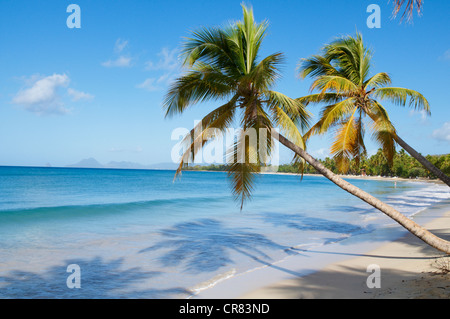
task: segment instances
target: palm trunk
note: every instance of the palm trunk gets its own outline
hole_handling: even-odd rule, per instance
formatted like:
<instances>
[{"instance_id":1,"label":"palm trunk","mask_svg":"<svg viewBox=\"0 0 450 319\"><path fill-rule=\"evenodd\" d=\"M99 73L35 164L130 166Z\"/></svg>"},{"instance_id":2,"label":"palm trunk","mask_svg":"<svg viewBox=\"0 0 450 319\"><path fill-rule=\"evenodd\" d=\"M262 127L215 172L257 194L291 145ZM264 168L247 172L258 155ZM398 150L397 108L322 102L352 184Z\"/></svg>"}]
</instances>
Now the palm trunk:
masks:
<instances>
[{"instance_id":1,"label":"palm trunk","mask_svg":"<svg viewBox=\"0 0 450 319\"><path fill-rule=\"evenodd\" d=\"M386 204L364 191L344 180L329 170L323 165L304 150L281 135L275 134L275 138L282 144L300 156L316 169L320 173L341 188L364 201L382 212L394 220L410 232L429 245L447 254L450 254L450 242L436 236L426 229L403 215L392 207Z\"/></svg>"},{"instance_id":2,"label":"palm trunk","mask_svg":"<svg viewBox=\"0 0 450 319\"><path fill-rule=\"evenodd\" d=\"M406 151L413 157L428 170L447 185L450 186L450 177L449 177L431 163L424 157L419 153L416 151L397 135L395 133L394 137L394 140Z\"/></svg>"}]
</instances>

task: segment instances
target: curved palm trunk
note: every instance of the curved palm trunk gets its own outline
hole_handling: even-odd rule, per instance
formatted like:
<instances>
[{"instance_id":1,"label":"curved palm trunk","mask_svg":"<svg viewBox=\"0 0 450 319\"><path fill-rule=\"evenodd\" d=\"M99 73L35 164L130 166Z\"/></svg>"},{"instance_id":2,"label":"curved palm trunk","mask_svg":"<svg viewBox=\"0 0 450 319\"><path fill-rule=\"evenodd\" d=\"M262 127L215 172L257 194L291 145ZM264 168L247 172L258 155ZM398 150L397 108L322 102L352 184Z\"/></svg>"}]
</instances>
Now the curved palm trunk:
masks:
<instances>
[{"instance_id":1,"label":"curved palm trunk","mask_svg":"<svg viewBox=\"0 0 450 319\"><path fill-rule=\"evenodd\" d=\"M341 188L353 195L361 199L372 206L376 208L394 220L413 234L429 245L445 253L450 254L450 242L436 236L426 229L403 215L392 207L384 203L378 199L341 178L329 170L305 151L290 141L280 134L275 134L275 138L282 144L293 151L305 160L324 176Z\"/></svg>"},{"instance_id":2,"label":"curved palm trunk","mask_svg":"<svg viewBox=\"0 0 450 319\"><path fill-rule=\"evenodd\" d=\"M394 138L394 140L413 157L428 170L432 173L438 178L442 181L449 186L450 186L450 177L449 177L431 163L424 157L419 153L416 151L397 135L395 133Z\"/></svg>"},{"instance_id":3,"label":"curved palm trunk","mask_svg":"<svg viewBox=\"0 0 450 319\"><path fill-rule=\"evenodd\" d=\"M407 152L413 157L423 166L432 173L438 178L450 187L450 178L446 175L440 170L431 163L424 157L414 149L410 146L396 134L393 134L393 139ZM367 113L374 122L376 122L377 118L372 115L374 114L368 113Z\"/></svg>"}]
</instances>

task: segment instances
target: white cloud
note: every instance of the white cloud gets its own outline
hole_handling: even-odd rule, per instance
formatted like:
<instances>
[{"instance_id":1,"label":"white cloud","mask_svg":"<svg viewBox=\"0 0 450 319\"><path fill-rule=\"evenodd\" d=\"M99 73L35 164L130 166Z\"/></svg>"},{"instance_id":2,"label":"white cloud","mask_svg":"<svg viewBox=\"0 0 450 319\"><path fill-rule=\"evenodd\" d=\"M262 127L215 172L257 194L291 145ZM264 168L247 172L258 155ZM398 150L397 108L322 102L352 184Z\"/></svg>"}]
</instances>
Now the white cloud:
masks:
<instances>
[{"instance_id":1,"label":"white cloud","mask_svg":"<svg viewBox=\"0 0 450 319\"><path fill-rule=\"evenodd\" d=\"M450 122L445 122L442 127L439 128L433 131L432 136L434 138L438 140L450 142Z\"/></svg>"},{"instance_id":2,"label":"white cloud","mask_svg":"<svg viewBox=\"0 0 450 319\"><path fill-rule=\"evenodd\" d=\"M172 80L176 77L181 66L178 60L178 49L174 49L162 48L160 52L156 55L160 57L156 63L152 61L148 61L144 64L146 65L145 69L151 71L155 73L155 77L148 78L142 83L137 85L138 89L139 88L145 89L149 91L155 91L162 90L169 85Z\"/></svg>"},{"instance_id":3,"label":"white cloud","mask_svg":"<svg viewBox=\"0 0 450 319\"><path fill-rule=\"evenodd\" d=\"M114 47L114 52L117 57L117 58L106 61L101 63L102 66L110 68L113 67L130 67L132 64L132 58L123 53L124 49L128 46L128 42L127 40L123 40L119 38L119 39L116 40Z\"/></svg>"},{"instance_id":4,"label":"white cloud","mask_svg":"<svg viewBox=\"0 0 450 319\"><path fill-rule=\"evenodd\" d=\"M21 90L16 94L12 100L12 103L23 106L26 110L39 115L60 114L66 114L70 112L63 100L63 94L65 87L67 95L71 97L72 101L76 101L84 99L89 100L95 97L90 94L72 89L73 88L67 88L70 82L70 78L65 74L55 74L45 77L34 75L28 78L22 78L27 88Z\"/></svg>"},{"instance_id":5,"label":"white cloud","mask_svg":"<svg viewBox=\"0 0 450 319\"><path fill-rule=\"evenodd\" d=\"M156 70L173 71L178 68L180 64L178 60L178 50L176 49L169 50L168 48L162 48L162 49L157 55L161 58L155 63L152 61L147 61L146 64L146 69L149 70Z\"/></svg>"},{"instance_id":6,"label":"white cloud","mask_svg":"<svg viewBox=\"0 0 450 319\"><path fill-rule=\"evenodd\" d=\"M128 41L126 40L121 40L120 38L118 39L117 39L115 44L114 51L117 53L121 53L125 48L128 44Z\"/></svg>"},{"instance_id":7,"label":"white cloud","mask_svg":"<svg viewBox=\"0 0 450 319\"><path fill-rule=\"evenodd\" d=\"M158 82L155 78L147 78L145 81L137 85L137 88L141 88L150 91L157 91L163 89L154 84Z\"/></svg>"},{"instance_id":8,"label":"white cloud","mask_svg":"<svg viewBox=\"0 0 450 319\"><path fill-rule=\"evenodd\" d=\"M38 78L34 77L29 88L21 90L15 96L12 101L15 104L24 106L26 110L36 113L40 115L47 114L66 114L69 110L65 108L58 93L58 89L62 87L67 87L70 81L69 77L65 74L54 74L43 78Z\"/></svg>"},{"instance_id":9,"label":"white cloud","mask_svg":"<svg viewBox=\"0 0 450 319\"><path fill-rule=\"evenodd\" d=\"M72 99L72 101L87 100L91 100L95 97L93 95L83 92L75 90L71 88L68 88L67 92L68 94Z\"/></svg>"},{"instance_id":10,"label":"white cloud","mask_svg":"<svg viewBox=\"0 0 450 319\"><path fill-rule=\"evenodd\" d=\"M168 83L169 79L171 78L171 74L170 73L166 73L162 75L158 78L156 82L159 84L164 83Z\"/></svg>"},{"instance_id":11,"label":"white cloud","mask_svg":"<svg viewBox=\"0 0 450 319\"><path fill-rule=\"evenodd\" d=\"M130 57L120 56L117 59L113 60L109 60L102 63L102 66L107 67L130 67L131 65L131 59Z\"/></svg>"},{"instance_id":12,"label":"white cloud","mask_svg":"<svg viewBox=\"0 0 450 319\"><path fill-rule=\"evenodd\" d=\"M415 114L419 114L421 118L421 121L425 121L427 119L428 115L426 111L424 110L418 110L420 111L414 110L410 110L409 114L410 116L414 116Z\"/></svg>"}]
</instances>

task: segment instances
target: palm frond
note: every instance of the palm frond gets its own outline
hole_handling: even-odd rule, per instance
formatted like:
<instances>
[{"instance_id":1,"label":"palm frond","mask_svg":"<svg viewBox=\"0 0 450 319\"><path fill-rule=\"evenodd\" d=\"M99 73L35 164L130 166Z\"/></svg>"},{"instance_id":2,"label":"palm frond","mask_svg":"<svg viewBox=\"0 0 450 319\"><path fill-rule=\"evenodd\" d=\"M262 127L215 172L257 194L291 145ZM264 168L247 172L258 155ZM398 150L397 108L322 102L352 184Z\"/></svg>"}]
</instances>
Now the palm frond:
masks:
<instances>
[{"instance_id":1,"label":"palm frond","mask_svg":"<svg viewBox=\"0 0 450 319\"><path fill-rule=\"evenodd\" d=\"M298 64L297 69L301 78L305 78L308 76L314 77L328 75L339 75L339 73L330 62L330 60L320 55L314 55L309 58L302 58Z\"/></svg>"},{"instance_id":2,"label":"palm frond","mask_svg":"<svg viewBox=\"0 0 450 319\"><path fill-rule=\"evenodd\" d=\"M331 61L340 74L354 83L360 86L365 80L369 73L370 65L370 61L372 56L370 50L364 46L362 35L358 32L355 37L350 37L350 36L338 38L323 48L324 56L327 60Z\"/></svg>"},{"instance_id":3,"label":"palm frond","mask_svg":"<svg viewBox=\"0 0 450 319\"><path fill-rule=\"evenodd\" d=\"M407 21L411 21L413 17L414 7L416 7L416 10L419 16L422 14L423 0L407 0L407 1L403 14L402 13L401 22L405 17ZM403 6L405 2L405 0L394 0L394 4L393 17L394 19L400 11Z\"/></svg>"},{"instance_id":4,"label":"palm frond","mask_svg":"<svg viewBox=\"0 0 450 319\"><path fill-rule=\"evenodd\" d=\"M349 96L349 95L345 94L341 94L333 92L329 93L325 93L311 94L295 99L304 105L305 106L309 105L311 103L317 104L320 103L334 104Z\"/></svg>"},{"instance_id":5,"label":"palm frond","mask_svg":"<svg viewBox=\"0 0 450 319\"><path fill-rule=\"evenodd\" d=\"M205 68L201 70L193 70L182 76L173 82L170 87L168 92L165 97L163 104L163 108L166 113L166 117L172 116L176 114L181 113L189 106L196 103L213 99L214 100L225 98L231 94L233 89L232 82L229 78L211 68L204 65L201 65Z\"/></svg>"},{"instance_id":6,"label":"palm frond","mask_svg":"<svg viewBox=\"0 0 450 319\"><path fill-rule=\"evenodd\" d=\"M349 98L334 104L325 106L321 112L319 117L319 121L313 126L310 129L304 136L305 139L309 139L313 135L318 135L323 134L329 130L332 127L339 124L344 118L350 114L355 112L356 107L354 103L356 98Z\"/></svg>"},{"instance_id":7,"label":"palm frond","mask_svg":"<svg viewBox=\"0 0 450 319\"><path fill-rule=\"evenodd\" d=\"M240 208L242 209L244 204L251 196L252 191L256 174L260 173L261 169L258 147L247 137L247 132L242 129L238 138L238 139L227 152L227 159L228 165L227 169L228 175L231 181L232 191L236 200L240 201ZM259 134L255 131L257 140Z\"/></svg>"},{"instance_id":8,"label":"palm frond","mask_svg":"<svg viewBox=\"0 0 450 319\"><path fill-rule=\"evenodd\" d=\"M374 91L372 95L382 100L388 100L392 102L397 105L403 106L407 105L417 110L423 110L430 114L431 114L429 104L426 98L420 93L416 91L404 88L396 87L382 87L384 88L379 88Z\"/></svg>"},{"instance_id":9,"label":"palm frond","mask_svg":"<svg viewBox=\"0 0 450 319\"><path fill-rule=\"evenodd\" d=\"M303 132L309 128L312 115L302 103L297 99L293 99L279 92L271 90L265 93L267 97L267 106L269 109L273 109L280 108Z\"/></svg>"},{"instance_id":10,"label":"palm frond","mask_svg":"<svg viewBox=\"0 0 450 319\"><path fill-rule=\"evenodd\" d=\"M290 116L280 107L277 106L272 109L273 111L273 118L275 119L275 123L279 126L284 135L291 141L295 144L303 149L306 149L306 145L302 135L299 130L298 126Z\"/></svg>"},{"instance_id":11,"label":"palm frond","mask_svg":"<svg viewBox=\"0 0 450 319\"><path fill-rule=\"evenodd\" d=\"M175 174L175 179L181 172L182 168L190 162L195 160L195 156L205 145L209 141L214 138L214 134L210 134L213 132L223 132L232 123L236 108L237 95L231 99L231 100L220 107L214 110L204 117L184 138L181 142L181 145L185 151L181 157L180 163Z\"/></svg>"},{"instance_id":12,"label":"palm frond","mask_svg":"<svg viewBox=\"0 0 450 319\"><path fill-rule=\"evenodd\" d=\"M234 35L230 38L234 40L234 44L239 44L242 50L238 51L242 54L242 60L245 61L244 74L249 74L254 67L262 41L265 37L268 24L266 20L258 24L255 21L252 7L248 8L242 4L244 20L241 22L236 23Z\"/></svg>"},{"instance_id":13,"label":"palm frond","mask_svg":"<svg viewBox=\"0 0 450 319\"><path fill-rule=\"evenodd\" d=\"M326 91L330 91L338 93L348 93L352 91L359 89L352 81L344 77L340 76L331 76L325 75L327 76L322 76L317 78L312 84L310 90L312 91L316 89L320 90L323 95Z\"/></svg>"},{"instance_id":14,"label":"palm frond","mask_svg":"<svg viewBox=\"0 0 450 319\"><path fill-rule=\"evenodd\" d=\"M269 55L265 58L254 67L251 71L248 77L249 81L256 87L260 88L262 90L268 90L280 77L279 68L280 64L284 61L284 57L282 53L277 53Z\"/></svg>"},{"instance_id":15,"label":"palm frond","mask_svg":"<svg viewBox=\"0 0 450 319\"><path fill-rule=\"evenodd\" d=\"M359 147L357 138L358 134L357 129L358 131L357 121L355 121L355 112L358 110L355 108L354 112L346 119L341 122L339 127L336 131L336 134L334 138L334 141L330 149L330 151L334 158L335 158L338 169L341 173L346 173L349 168L351 158L354 156L356 147Z\"/></svg>"},{"instance_id":16,"label":"palm frond","mask_svg":"<svg viewBox=\"0 0 450 319\"><path fill-rule=\"evenodd\" d=\"M384 72L380 72L371 77L366 81L364 83L364 88L368 89L371 88L376 88L381 87L385 85L391 84L391 80L388 74Z\"/></svg>"},{"instance_id":17,"label":"palm frond","mask_svg":"<svg viewBox=\"0 0 450 319\"><path fill-rule=\"evenodd\" d=\"M202 29L192 32L192 37L186 37L181 52L181 56L183 59L183 65L189 67L189 68L200 62L215 66L216 68L227 71L230 74L236 73L236 48L230 40L228 34L232 28L230 27L226 28L211 27Z\"/></svg>"},{"instance_id":18,"label":"palm frond","mask_svg":"<svg viewBox=\"0 0 450 319\"><path fill-rule=\"evenodd\" d=\"M372 129L372 139L376 141L381 147L384 155L389 165L392 166L395 153L395 147L396 145L394 137L396 133L395 129L389 118L388 114L386 110L381 104L376 101L372 101L370 109L368 114L372 120L371 131Z\"/></svg>"}]
</instances>

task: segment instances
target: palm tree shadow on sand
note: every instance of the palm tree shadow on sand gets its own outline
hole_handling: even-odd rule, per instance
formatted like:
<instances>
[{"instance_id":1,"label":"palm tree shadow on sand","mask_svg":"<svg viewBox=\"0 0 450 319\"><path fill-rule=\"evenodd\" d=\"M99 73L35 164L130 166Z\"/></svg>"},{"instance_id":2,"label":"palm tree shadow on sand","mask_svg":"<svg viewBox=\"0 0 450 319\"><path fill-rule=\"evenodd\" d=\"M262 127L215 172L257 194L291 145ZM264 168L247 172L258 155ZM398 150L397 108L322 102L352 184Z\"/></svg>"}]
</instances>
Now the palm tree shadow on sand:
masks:
<instances>
[{"instance_id":1,"label":"palm tree shadow on sand","mask_svg":"<svg viewBox=\"0 0 450 319\"><path fill-rule=\"evenodd\" d=\"M273 259L268 255L270 251L281 251L288 255L302 254L303 251L277 243L264 235L251 231L247 228L235 228L223 225L220 221L208 218L177 224L170 228L161 230L160 234L164 239L151 246L140 251L140 253L153 252L157 250L163 250L162 254L158 259L163 267L183 267L185 272L194 274L216 271L222 267L234 265L233 253L243 255L261 264L295 275L299 274L275 265ZM291 228L299 231L325 231L338 234L340 238L326 238L325 243L333 242L347 238L349 234L358 234L372 230L347 223L300 215L273 213L265 213L262 220L275 226Z\"/></svg>"},{"instance_id":2,"label":"palm tree shadow on sand","mask_svg":"<svg viewBox=\"0 0 450 319\"><path fill-rule=\"evenodd\" d=\"M122 298L166 298L175 294L188 294L189 292L181 288L159 289L140 289L133 288L133 285L160 275L160 272L150 271L143 271L139 267L135 267L123 270L123 258L119 258L111 261L106 261L99 257L95 257L91 259L79 259L69 260L63 265L54 266L45 271L45 273L38 273L16 270L9 275L0 277L0 298L28 299L54 299L58 298L65 299L99 299ZM80 266L81 272L81 288L68 288L66 281L71 274L67 270L67 266L71 264L76 264Z\"/></svg>"},{"instance_id":3,"label":"palm tree shadow on sand","mask_svg":"<svg viewBox=\"0 0 450 319\"><path fill-rule=\"evenodd\" d=\"M144 253L161 249L166 250L159 259L160 263L165 267L173 267L182 265L185 272L195 274L216 271L222 267L234 264L232 253L238 253L267 266L271 266L272 259L266 252L269 250L279 250L284 251L287 255L292 254L298 254L298 252L294 252L288 247L277 243L258 233L252 232L245 228L234 228L223 225L220 221L206 218L193 221L181 223L160 231L160 235L166 238L152 246L141 250L140 253Z\"/></svg>"},{"instance_id":4,"label":"palm tree shadow on sand","mask_svg":"<svg viewBox=\"0 0 450 319\"><path fill-rule=\"evenodd\" d=\"M359 235L366 233L372 232L374 229L372 225L368 225L363 227L349 223L337 221L316 217L307 216L300 214L265 213L262 218L266 222L271 224L276 227L285 227L300 231L310 231L327 232L331 234L335 234L337 237L324 238L324 244L334 243L348 238L352 236ZM292 248L295 252L300 250Z\"/></svg>"}]
</instances>

